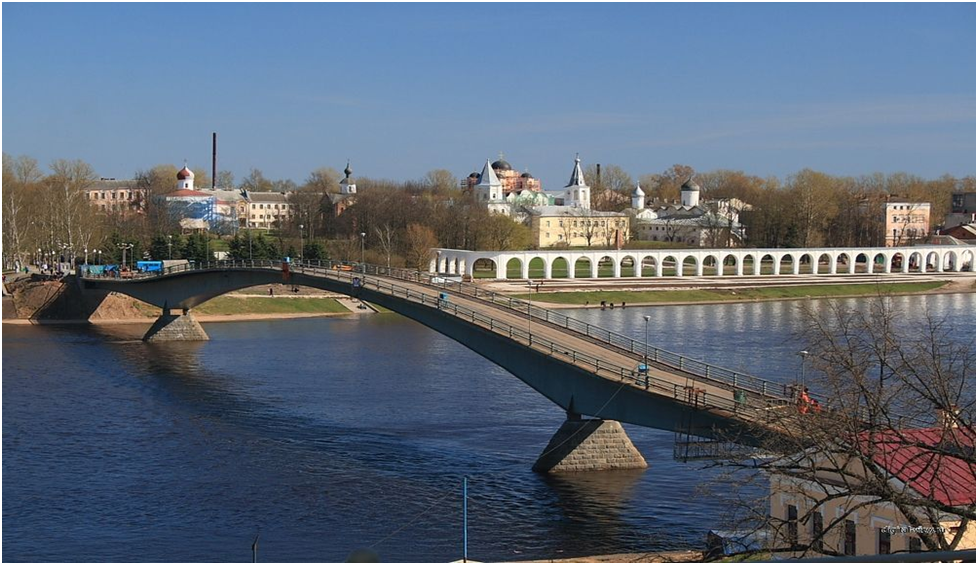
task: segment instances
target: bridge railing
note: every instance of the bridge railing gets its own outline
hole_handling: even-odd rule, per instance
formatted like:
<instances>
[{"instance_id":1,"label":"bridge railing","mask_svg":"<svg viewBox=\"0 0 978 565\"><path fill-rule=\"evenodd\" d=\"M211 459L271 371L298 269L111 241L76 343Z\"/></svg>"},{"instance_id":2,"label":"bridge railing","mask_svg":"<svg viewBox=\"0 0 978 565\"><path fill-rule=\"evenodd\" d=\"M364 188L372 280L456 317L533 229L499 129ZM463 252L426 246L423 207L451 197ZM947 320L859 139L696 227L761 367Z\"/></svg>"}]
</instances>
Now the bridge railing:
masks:
<instances>
[{"instance_id":1,"label":"bridge railing","mask_svg":"<svg viewBox=\"0 0 978 565\"><path fill-rule=\"evenodd\" d=\"M352 284L355 277L362 277L360 284L367 288L436 309L518 342L526 343L528 347L587 370L599 376L618 380L623 383L657 393L698 408L716 408L738 413L753 420L764 419L771 411L788 407L788 402L765 395L732 394L728 396L716 394L694 386L684 386L670 382L647 372L639 372L637 366L625 366L574 350L565 345L533 334L530 330L456 303L378 278L362 276L368 274L391 276L385 267L339 265L326 262L296 262L289 265L290 272L318 275ZM184 272L214 269L283 269L283 261L228 261L197 262L172 266L157 272L133 273L133 278L146 279ZM547 310L533 305L530 316L546 316ZM420 273L412 273L417 278L397 277L428 284ZM601 337L614 341L618 335L608 332ZM601 329L590 325L592 334Z\"/></svg>"},{"instance_id":2,"label":"bridge railing","mask_svg":"<svg viewBox=\"0 0 978 565\"><path fill-rule=\"evenodd\" d=\"M636 366L624 366L569 348L565 345L533 334L530 330L453 302L443 300L438 296L427 294L380 279L364 277L361 284L366 288L431 307L514 340L526 343L529 347L588 370L599 376L613 379L667 396L693 406L703 408L718 408L745 415L751 412L751 419L762 418L773 410L787 408L789 403L781 399L761 395L733 394L729 397L716 394L694 386L685 386L667 381L652 374L638 372ZM294 267L295 272L318 274L351 283L358 275L369 274L370 269L339 271L328 267L305 264Z\"/></svg>"},{"instance_id":3,"label":"bridge railing","mask_svg":"<svg viewBox=\"0 0 978 565\"><path fill-rule=\"evenodd\" d=\"M362 265L359 270L364 273L390 277L428 285L480 299L526 314L533 318L562 327L600 342L642 357L652 363L658 363L689 374L727 385L737 390L748 390L762 395L786 398L793 396L788 384L768 380L694 359L656 347L623 335L557 312L534 305L528 301L486 290L473 284L409 270L372 265Z\"/></svg>"},{"instance_id":4,"label":"bridge railing","mask_svg":"<svg viewBox=\"0 0 978 565\"><path fill-rule=\"evenodd\" d=\"M383 276L419 283L483 300L529 316L534 319L555 325L615 348L679 371L710 380L735 390L744 390L767 396L789 398L793 396L788 384L768 380L708 363L665 350L552 310L534 305L529 301L485 290L474 284L450 280L418 271L367 264L317 261L296 261L288 264L290 269L301 270L308 267ZM143 273L134 272L125 278L138 279L162 276L196 270L237 268L282 268L283 260L226 260L221 261L193 262L170 266L160 271Z\"/></svg>"}]
</instances>

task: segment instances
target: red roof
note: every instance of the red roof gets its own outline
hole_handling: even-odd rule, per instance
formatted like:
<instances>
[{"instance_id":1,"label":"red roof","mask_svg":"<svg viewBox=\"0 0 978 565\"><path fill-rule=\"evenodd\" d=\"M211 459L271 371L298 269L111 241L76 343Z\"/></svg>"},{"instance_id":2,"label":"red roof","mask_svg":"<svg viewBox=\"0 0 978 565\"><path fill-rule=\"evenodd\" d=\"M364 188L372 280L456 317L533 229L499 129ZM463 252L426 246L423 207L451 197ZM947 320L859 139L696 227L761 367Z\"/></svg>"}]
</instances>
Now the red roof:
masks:
<instances>
[{"instance_id":1,"label":"red roof","mask_svg":"<svg viewBox=\"0 0 978 565\"><path fill-rule=\"evenodd\" d=\"M976 502L976 470L974 465L975 433L961 428L924 428L877 433L871 436L867 431L860 435L860 449L868 455L872 446L872 458L875 463L922 495L940 503L951 506L965 506ZM949 455L957 451L961 456Z\"/></svg>"},{"instance_id":2,"label":"red roof","mask_svg":"<svg viewBox=\"0 0 978 565\"><path fill-rule=\"evenodd\" d=\"M177 174L177 180L183 180L189 178L194 178L193 172L185 165Z\"/></svg>"}]
</instances>

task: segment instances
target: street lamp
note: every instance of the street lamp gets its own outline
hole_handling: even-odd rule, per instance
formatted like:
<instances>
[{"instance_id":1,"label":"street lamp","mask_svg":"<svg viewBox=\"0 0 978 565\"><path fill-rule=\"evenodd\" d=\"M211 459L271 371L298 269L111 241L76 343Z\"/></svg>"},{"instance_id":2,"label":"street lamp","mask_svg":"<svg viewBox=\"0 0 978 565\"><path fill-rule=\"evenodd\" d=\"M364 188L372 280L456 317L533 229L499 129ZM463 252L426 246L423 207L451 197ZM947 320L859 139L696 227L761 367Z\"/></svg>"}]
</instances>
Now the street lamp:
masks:
<instances>
[{"instance_id":1,"label":"street lamp","mask_svg":"<svg viewBox=\"0 0 978 565\"><path fill-rule=\"evenodd\" d=\"M648 360L649 338L649 324L651 317L650 315L644 315L645 327L645 337L644 360L644 364L645 382L646 388L648 385L648 379L649 371Z\"/></svg>"},{"instance_id":2,"label":"street lamp","mask_svg":"<svg viewBox=\"0 0 978 565\"><path fill-rule=\"evenodd\" d=\"M303 232L304 226L303 224L299 224L300 246L299 253L299 257L300 261L302 260L303 256Z\"/></svg>"},{"instance_id":3,"label":"street lamp","mask_svg":"<svg viewBox=\"0 0 978 565\"><path fill-rule=\"evenodd\" d=\"M130 243L120 243L116 246L122 250L122 268L125 269L126 267L126 251L131 249L135 246Z\"/></svg>"},{"instance_id":4,"label":"street lamp","mask_svg":"<svg viewBox=\"0 0 978 565\"><path fill-rule=\"evenodd\" d=\"M531 334L531 327L532 315L531 311L532 301L531 303L533 282L532 278L527 280L528 288L527 306L528 320L528 338L532 343Z\"/></svg>"},{"instance_id":5,"label":"street lamp","mask_svg":"<svg viewBox=\"0 0 978 565\"><path fill-rule=\"evenodd\" d=\"M85 254L84 259L84 263L87 267L88 263L88 255L89 251L88 248L85 248L84 251Z\"/></svg>"},{"instance_id":6,"label":"street lamp","mask_svg":"<svg viewBox=\"0 0 978 565\"><path fill-rule=\"evenodd\" d=\"M801 350L795 354L801 357L801 382L803 391L805 387L806 359L810 354L808 350Z\"/></svg>"},{"instance_id":7,"label":"street lamp","mask_svg":"<svg viewBox=\"0 0 978 565\"><path fill-rule=\"evenodd\" d=\"M366 234L365 232L361 232L360 234L361 238L361 265L365 265L365 238Z\"/></svg>"},{"instance_id":8,"label":"street lamp","mask_svg":"<svg viewBox=\"0 0 978 565\"><path fill-rule=\"evenodd\" d=\"M168 234L167 236L168 254L168 259L172 260L172 234Z\"/></svg>"}]
</instances>

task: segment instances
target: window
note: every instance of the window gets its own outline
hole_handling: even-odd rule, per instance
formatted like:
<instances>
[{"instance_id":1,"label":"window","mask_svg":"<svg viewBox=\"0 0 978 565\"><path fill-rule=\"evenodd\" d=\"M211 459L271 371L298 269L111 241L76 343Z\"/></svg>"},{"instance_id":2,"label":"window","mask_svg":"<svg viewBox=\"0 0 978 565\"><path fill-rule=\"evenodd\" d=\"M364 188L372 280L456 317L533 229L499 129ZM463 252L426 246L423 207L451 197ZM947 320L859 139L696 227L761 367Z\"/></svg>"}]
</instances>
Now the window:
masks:
<instances>
[{"instance_id":1,"label":"window","mask_svg":"<svg viewBox=\"0 0 978 565\"><path fill-rule=\"evenodd\" d=\"M922 550L922 543L920 538L916 537L911 537L908 541L908 549L910 553L920 553Z\"/></svg>"},{"instance_id":2,"label":"window","mask_svg":"<svg viewBox=\"0 0 978 565\"><path fill-rule=\"evenodd\" d=\"M887 554L891 553L891 534L887 528L878 528L878 554Z\"/></svg>"},{"instance_id":3,"label":"window","mask_svg":"<svg viewBox=\"0 0 978 565\"><path fill-rule=\"evenodd\" d=\"M822 552L823 548L822 537L824 528L822 512L813 512L811 516L812 530L812 549L817 552Z\"/></svg>"},{"instance_id":4,"label":"window","mask_svg":"<svg viewBox=\"0 0 978 565\"><path fill-rule=\"evenodd\" d=\"M856 555L856 523L851 520L845 520L844 527L843 550L843 555Z\"/></svg>"},{"instance_id":5,"label":"window","mask_svg":"<svg viewBox=\"0 0 978 565\"><path fill-rule=\"evenodd\" d=\"M787 505L787 520L786 541L789 547L796 547L798 543L798 514L797 507L793 505Z\"/></svg>"}]
</instances>

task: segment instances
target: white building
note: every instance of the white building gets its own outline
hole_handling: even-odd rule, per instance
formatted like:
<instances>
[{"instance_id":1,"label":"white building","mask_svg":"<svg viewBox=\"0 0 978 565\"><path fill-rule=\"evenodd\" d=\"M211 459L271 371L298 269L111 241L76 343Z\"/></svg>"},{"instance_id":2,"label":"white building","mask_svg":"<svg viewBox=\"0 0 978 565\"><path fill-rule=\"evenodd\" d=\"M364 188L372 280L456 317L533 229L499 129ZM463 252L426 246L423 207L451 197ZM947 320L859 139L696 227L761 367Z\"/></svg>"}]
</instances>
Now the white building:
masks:
<instances>
[{"instance_id":1,"label":"white building","mask_svg":"<svg viewBox=\"0 0 978 565\"><path fill-rule=\"evenodd\" d=\"M503 186L501 182L493 169L491 162L487 159L481 174L479 178L479 182L473 186L475 198L486 205L491 213L497 213L509 215L511 210L511 205L506 200L503 194Z\"/></svg>"},{"instance_id":2,"label":"white building","mask_svg":"<svg viewBox=\"0 0 978 565\"><path fill-rule=\"evenodd\" d=\"M552 194L557 205L590 210L591 206L591 190L589 186L586 182L581 167L581 159L577 155L575 158L575 166L567 185L560 191L555 191Z\"/></svg>"},{"instance_id":3,"label":"white building","mask_svg":"<svg viewBox=\"0 0 978 565\"><path fill-rule=\"evenodd\" d=\"M628 212L632 217L632 238L638 240L678 243L698 247L730 247L739 245L743 239L744 229L739 222L739 212L748 205L736 199L729 199L700 203L700 188L691 178L683 184L681 192L681 204L662 206L652 209L646 208L644 191L638 185L632 195L632 207Z\"/></svg>"}]
</instances>

